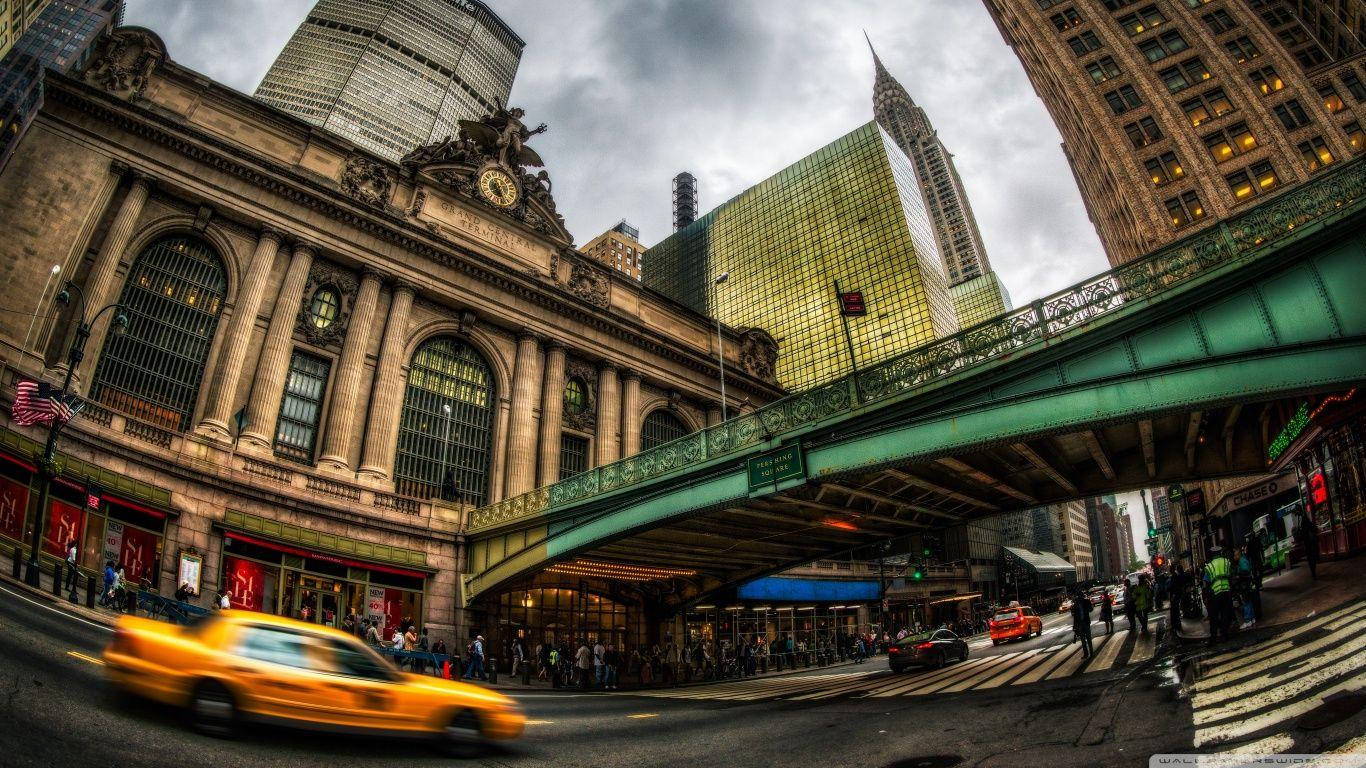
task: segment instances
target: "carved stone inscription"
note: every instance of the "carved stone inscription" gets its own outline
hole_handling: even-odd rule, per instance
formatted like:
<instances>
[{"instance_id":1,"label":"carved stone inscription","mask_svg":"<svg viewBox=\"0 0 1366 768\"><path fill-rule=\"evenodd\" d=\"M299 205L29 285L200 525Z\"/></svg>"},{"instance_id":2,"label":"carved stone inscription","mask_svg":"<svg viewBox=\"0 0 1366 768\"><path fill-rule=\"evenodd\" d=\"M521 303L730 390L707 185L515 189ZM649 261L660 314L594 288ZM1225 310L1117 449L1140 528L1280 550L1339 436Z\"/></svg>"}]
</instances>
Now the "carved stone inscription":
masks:
<instances>
[{"instance_id":1,"label":"carved stone inscription","mask_svg":"<svg viewBox=\"0 0 1366 768\"><path fill-rule=\"evenodd\" d=\"M549 270L551 250L465 208L450 201L438 198L429 200L417 215L421 217L431 217L441 224L445 224L457 232L512 256L535 267L543 273Z\"/></svg>"}]
</instances>

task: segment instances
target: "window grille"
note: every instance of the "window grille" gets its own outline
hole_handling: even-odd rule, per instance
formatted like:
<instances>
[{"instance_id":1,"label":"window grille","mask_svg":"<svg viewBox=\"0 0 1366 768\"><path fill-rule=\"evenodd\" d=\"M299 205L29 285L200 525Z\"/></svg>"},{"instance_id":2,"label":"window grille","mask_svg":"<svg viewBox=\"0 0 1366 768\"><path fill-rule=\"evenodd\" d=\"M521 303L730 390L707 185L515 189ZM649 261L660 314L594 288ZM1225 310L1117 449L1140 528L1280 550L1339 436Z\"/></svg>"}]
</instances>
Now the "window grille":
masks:
<instances>
[{"instance_id":1,"label":"window grille","mask_svg":"<svg viewBox=\"0 0 1366 768\"><path fill-rule=\"evenodd\" d=\"M118 300L130 322L125 333L108 335L93 379L92 399L123 413L167 429L182 431L188 428L226 290L226 279L221 262L208 245L197 239L177 236L160 239L146 248L135 261Z\"/></svg>"},{"instance_id":2,"label":"window grille","mask_svg":"<svg viewBox=\"0 0 1366 768\"><path fill-rule=\"evenodd\" d=\"M399 431L395 470L398 491L403 494L427 498L437 495L478 505L486 502L491 448L491 426L494 397L490 368L477 351L466 343L454 337L439 337L423 344L414 355L409 371Z\"/></svg>"},{"instance_id":3,"label":"window grille","mask_svg":"<svg viewBox=\"0 0 1366 768\"><path fill-rule=\"evenodd\" d=\"M278 421L274 449L276 454L286 458L308 464L312 463L323 400L330 368L330 361L295 350L292 356L289 373L285 387Z\"/></svg>"},{"instance_id":4,"label":"window grille","mask_svg":"<svg viewBox=\"0 0 1366 768\"><path fill-rule=\"evenodd\" d=\"M568 434L561 434L559 478L561 480L588 470L588 439Z\"/></svg>"},{"instance_id":5,"label":"window grille","mask_svg":"<svg viewBox=\"0 0 1366 768\"><path fill-rule=\"evenodd\" d=\"M665 443L685 436L689 432L679 419L667 410L657 409L646 416L642 425L641 450L648 450Z\"/></svg>"}]
</instances>

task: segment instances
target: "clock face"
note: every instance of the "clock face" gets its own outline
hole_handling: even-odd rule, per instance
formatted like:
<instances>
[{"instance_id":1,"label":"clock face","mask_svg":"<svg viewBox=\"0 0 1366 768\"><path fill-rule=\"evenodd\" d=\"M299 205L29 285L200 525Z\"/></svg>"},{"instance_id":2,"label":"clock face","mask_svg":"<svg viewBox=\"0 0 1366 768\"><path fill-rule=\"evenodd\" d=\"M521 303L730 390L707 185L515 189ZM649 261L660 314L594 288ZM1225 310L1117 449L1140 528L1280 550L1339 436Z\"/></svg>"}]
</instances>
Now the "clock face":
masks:
<instances>
[{"instance_id":1,"label":"clock face","mask_svg":"<svg viewBox=\"0 0 1366 768\"><path fill-rule=\"evenodd\" d=\"M496 168L491 168L482 172L478 179L478 188L482 196L491 203L504 208L511 207L518 201L518 189L513 179L505 172Z\"/></svg>"}]
</instances>

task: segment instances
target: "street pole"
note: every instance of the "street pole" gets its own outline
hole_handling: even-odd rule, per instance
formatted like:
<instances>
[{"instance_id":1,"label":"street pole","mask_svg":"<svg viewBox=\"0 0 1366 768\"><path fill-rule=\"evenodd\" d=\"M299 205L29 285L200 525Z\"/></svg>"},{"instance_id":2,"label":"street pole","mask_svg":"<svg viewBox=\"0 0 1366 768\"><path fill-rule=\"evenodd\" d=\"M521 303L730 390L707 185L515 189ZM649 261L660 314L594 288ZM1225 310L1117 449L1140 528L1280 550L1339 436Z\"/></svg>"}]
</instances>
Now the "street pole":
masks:
<instances>
[{"instance_id":1,"label":"street pole","mask_svg":"<svg viewBox=\"0 0 1366 768\"><path fill-rule=\"evenodd\" d=\"M856 400L862 400L859 392L857 359L847 315L844 311L843 299L838 280L833 280L837 301L837 305L843 328L851 363L851 377L854 384Z\"/></svg>"},{"instance_id":2,"label":"street pole","mask_svg":"<svg viewBox=\"0 0 1366 768\"><path fill-rule=\"evenodd\" d=\"M724 358L724 345L721 321L719 315L719 285L729 279L728 271L722 273L715 278L712 285L712 311L715 317L718 343L718 361L722 418L723 422L728 421L728 410L726 396Z\"/></svg>"},{"instance_id":3,"label":"street pole","mask_svg":"<svg viewBox=\"0 0 1366 768\"><path fill-rule=\"evenodd\" d=\"M438 481L439 487L439 496L444 497L446 482L447 465L449 445L449 435L451 423L452 411L451 407L449 403L443 403L442 406L445 416L445 424L442 445L442 454L440 474Z\"/></svg>"},{"instance_id":4,"label":"street pole","mask_svg":"<svg viewBox=\"0 0 1366 768\"><path fill-rule=\"evenodd\" d=\"M44 527L50 498L51 481L55 475L55 456L58 437L66 422L54 416L48 427L48 434L43 455L38 464L39 485L40 489L38 506L36 510L25 580L28 585L38 588L40 573L40 552ZM75 291L78 299L75 316L78 320L75 336L68 351L67 368L62 387L57 396L63 403L69 392L74 372L84 358L84 347L90 335L92 323L105 311L116 310L113 331L117 335L127 327L128 321L126 315L116 313L120 305L112 304L103 307L88 322L84 317L84 297L80 287L68 281L56 300L62 304L69 302L71 291Z\"/></svg>"}]
</instances>

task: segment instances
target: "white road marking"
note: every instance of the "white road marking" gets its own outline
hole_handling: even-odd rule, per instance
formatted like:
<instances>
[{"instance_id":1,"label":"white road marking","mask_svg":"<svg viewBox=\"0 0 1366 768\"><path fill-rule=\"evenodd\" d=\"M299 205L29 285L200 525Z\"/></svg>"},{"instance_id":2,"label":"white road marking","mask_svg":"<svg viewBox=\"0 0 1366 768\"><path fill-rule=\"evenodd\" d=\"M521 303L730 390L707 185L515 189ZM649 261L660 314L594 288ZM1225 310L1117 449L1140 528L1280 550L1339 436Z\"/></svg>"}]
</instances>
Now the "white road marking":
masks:
<instances>
[{"instance_id":1,"label":"white road marking","mask_svg":"<svg viewBox=\"0 0 1366 768\"><path fill-rule=\"evenodd\" d=\"M1037 682L1059 667L1074 655L1078 655L1080 650L1080 643L1070 646L1065 646L1051 655L1046 663L1040 665L1029 673L1013 681L1011 685L1019 685Z\"/></svg>"},{"instance_id":2,"label":"white road marking","mask_svg":"<svg viewBox=\"0 0 1366 768\"><path fill-rule=\"evenodd\" d=\"M1085 666L1084 672L1088 673L1107 670L1112 667L1130 630L1122 630L1109 637L1100 651L1092 656L1090 663Z\"/></svg>"},{"instance_id":3,"label":"white road marking","mask_svg":"<svg viewBox=\"0 0 1366 768\"><path fill-rule=\"evenodd\" d=\"M1357 655L1366 645L1366 635L1340 646L1332 657L1336 662L1319 666L1311 671L1299 671L1283 680L1273 680L1265 674L1249 678L1240 684L1224 689L1200 702L1199 694L1193 701L1195 726L1199 726L1252 712L1301 695L1329 681L1346 675L1361 666ZM1226 702L1219 706L1212 705L1221 701Z\"/></svg>"},{"instance_id":4,"label":"white road marking","mask_svg":"<svg viewBox=\"0 0 1366 768\"><path fill-rule=\"evenodd\" d=\"M1320 691L1318 696L1307 698L1250 718L1234 721L1225 725L1206 728L1198 728L1195 735L1195 747L1198 748L1242 737L1297 718L1322 704L1324 699L1343 691L1355 691L1366 687L1366 671Z\"/></svg>"},{"instance_id":5,"label":"white road marking","mask_svg":"<svg viewBox=\"0 0 1366 768\"><path fill-rule=\"evenodd\" d=\"M0 591L13 596L28 603L65 617L111 633L114 629L106 625L91 621L32 599L13 591L6 587L0 586Z\"/></svg>"}]
</instances>

